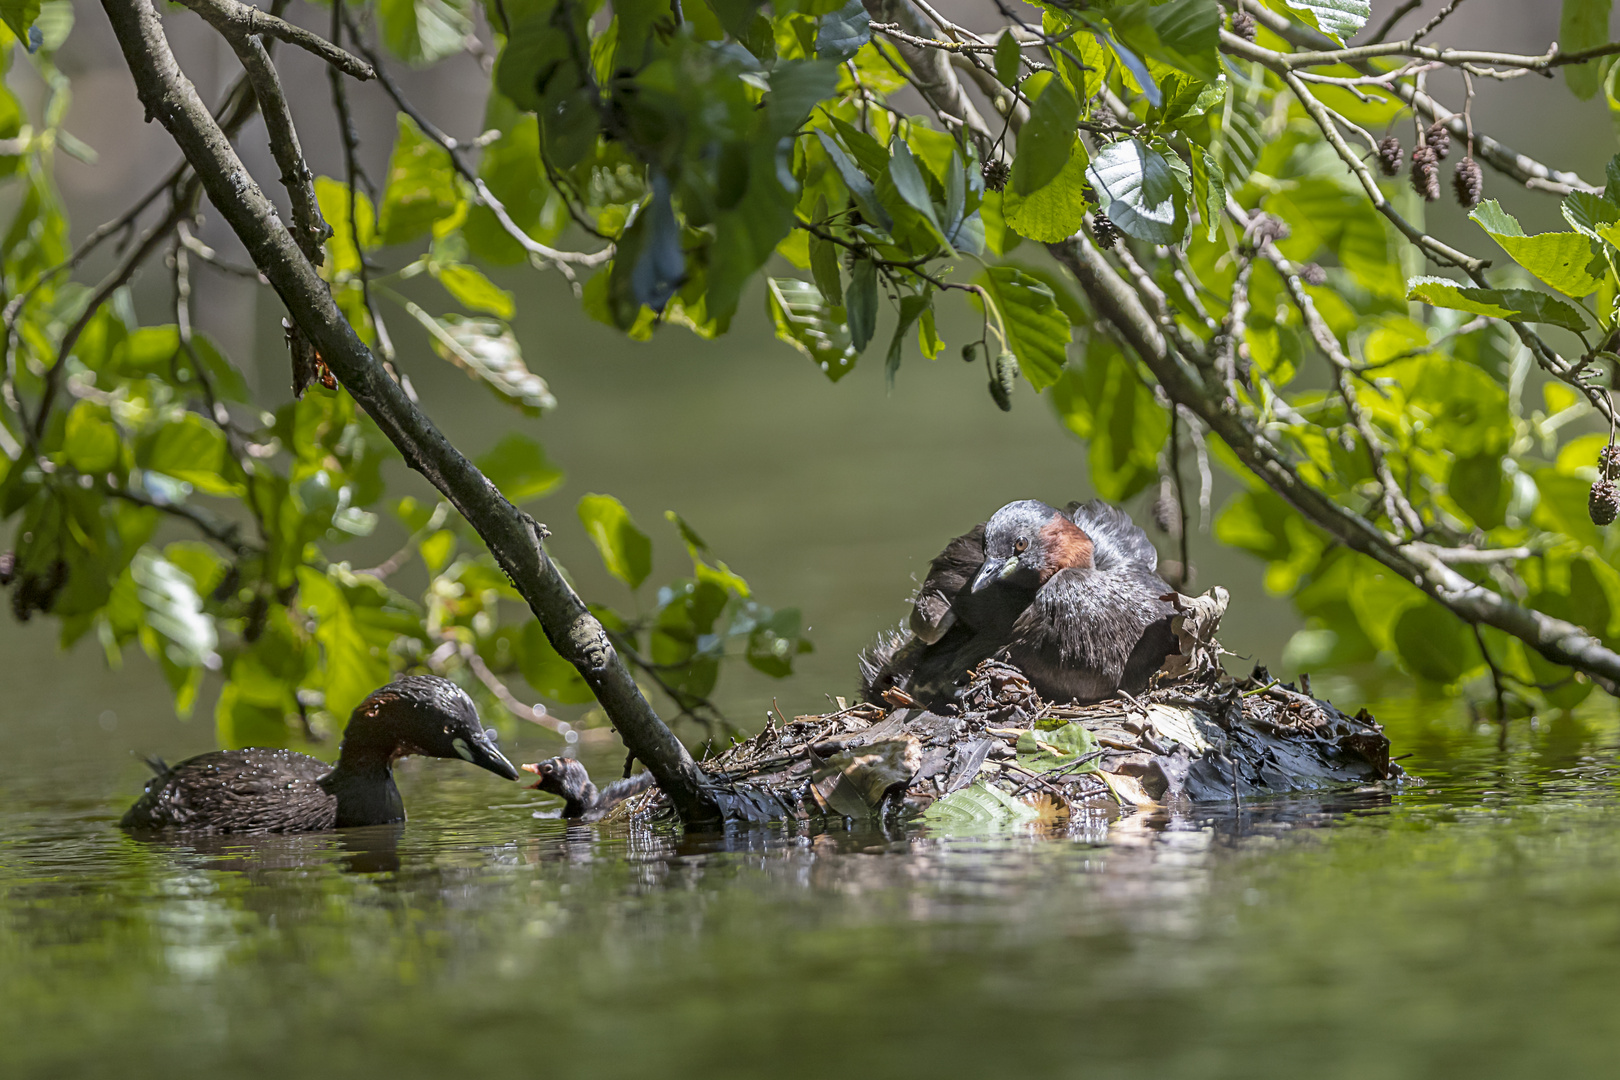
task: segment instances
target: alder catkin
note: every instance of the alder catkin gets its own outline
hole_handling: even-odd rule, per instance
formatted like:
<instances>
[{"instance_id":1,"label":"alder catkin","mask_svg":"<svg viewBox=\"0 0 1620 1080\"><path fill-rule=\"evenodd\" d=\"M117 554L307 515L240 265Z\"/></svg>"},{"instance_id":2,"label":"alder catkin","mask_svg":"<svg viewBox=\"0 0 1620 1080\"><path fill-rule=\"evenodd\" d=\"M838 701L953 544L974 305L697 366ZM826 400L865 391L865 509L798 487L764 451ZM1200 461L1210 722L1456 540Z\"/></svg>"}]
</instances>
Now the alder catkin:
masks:
<instances>
[{"instance_id":1,"label":"alder catkin","mask_svg":"<svg viewBox=\"0 0 1620 1080\"><path fill-rule=\"evenodd\" d=\"M997 357L994 364L994 377L990 380L989 387L992 398L1003 411L1010 411L1012 407L1012 395L1015 379L1019 371L1016 357L1010 351L1003 351Z\"/></svg>"},{"instance_id":2,"label":"alder catkin","mask_svg":"<svg viewBox=\"0 0 1620 1080\"><path fill-rule=\"evenodd\" d=\"M1300 268L1299 276L1306 284L1318 287L1326 284L1327 276L1325 269L1315 262L1305 264Z\"/></svg>"},{"instance_id":3,"label":"alder catkin","mask_svg":"<svg viewBox=\"0 0 1620 1080\"><path fill-rule=\"evenodd\" d=\"M1466 157L1457 164L1453 176L1454 193L1458 202L1463 208L1472 210L1481 201L1483 182L1482 170L1473 157Z\"/></svg>"},{"instance_id":4,"label":"alder catkin","mask_svg":"<svg viewBox=\"0 0 1620 1080\"><path fill-rule=\"evenodd\" d=\"M1428 202L1438 201L1440 192L1437 157L1430 146L1420 146L1413 150L1411 157L1411 182L1415 191Z\"/></svg>"},{"instance_id":5,"label":"alder catkin","mask_svg":"<svg viewBox=\"0 0 1620 1080\"><path fill-rule=\"evenodd\" d=\"M1444 122L1438 120L1426 130L1424 143L1434 150L1437 160L1443 160L1448 156L1451 146L1451 132Z\"/></svg>"},{"instance_id":6,"label":"alder catkin","mask_svg":"<svg viewBox=\"0 0 1620 1080\"><path fill-rule=\"evenodd\" d=\"M1380 170L1385 176L1394 176L1398 174L1402 166L1403 160L1403 150L1399 139L1394 136L1387 136L1378 143L1377 150L1377 157Z\"/></svg>"}]
</instances>

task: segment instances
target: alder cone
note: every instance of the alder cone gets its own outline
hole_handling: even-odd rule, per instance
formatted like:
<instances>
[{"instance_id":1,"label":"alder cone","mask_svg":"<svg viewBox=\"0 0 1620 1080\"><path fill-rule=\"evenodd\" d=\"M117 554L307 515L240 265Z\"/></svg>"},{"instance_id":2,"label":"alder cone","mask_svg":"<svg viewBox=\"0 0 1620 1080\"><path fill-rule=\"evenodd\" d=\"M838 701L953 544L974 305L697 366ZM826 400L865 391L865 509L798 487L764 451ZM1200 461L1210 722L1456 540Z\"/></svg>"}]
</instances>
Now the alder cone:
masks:
<instances>
[{"instance_id":1,"label":"alder cone","mask_svg":"<svg viewBox=\"0 0 1620 1080\"><path fill-rule=\"evenodd\" d=\"M1481 201L1483 184L1482 169L1472 157L1467 157L1458 163L1453 175L1453 186L1457 201L1463 208L1472 210Z\"/></svg>"},{"instance_id":2,"label":"alder cone","mask_svg":"<svg viewBox=\"0 0 1620 1080\"><path fill-rule=\"evenodd\" d=\"M1299 269L1299 277L1308 285L1318 287L1325 285L1327 281L1327 274L1325 269L1315 262L1305 264Z\"/></svg>"},{"instance_id":3,"label":"alder cone","mask_svg":"<svg viewBox=\"0 0 1620 1080\"><path fill-rule=\"evenodd\" d=\"M992 158L984 163L981 170L985 186L995 192L1003 191L1010 177L1011 170L1009 165L1004 161L998 158Z\"/></svg>"},{"instance_id":4,"label":"alder cone","mask_svg":"<svg viewBox=\"0 0 1620 1080\"><path fill-rule=\"evenodd\" d=\"M1448 156L1451 146L1451 132L1443 122L1437 121L1427 129L1425 136L1425 144L1434 150L1437 159L1442 160Z\"/></svg>"},{"instance_id":5,"label":"alder cone","mask_svg":"<svg viewBox=\"0 0 1620 1080\"><path fill-rule=\"evenodd\" d=\"M1403 162L1403 150L1399 139L1394 136L1387 136L1377 144L1377 158L1380 171L1386 176L1394 176L1399 173Z\"/></svg>"},{"instance_id":6,"label":"alder cone","mask_svg":"<svg viewBox=\"0 0 1620 1080\"><path fill-rule=\"evenodd\" d=\"M1612 523L1620 513L1620 492L1612 481L1601 477L1592 486L1589 497L1589 515L1594 524L1603 527Z\"/></svg>"},{"instance_id":7,"label":"alder cone","mask_svg":"<svg viewBox=\"0 0 1620 1080\"><path fill-rule=\"evenodd\" d=\"M1440 190L1437 158L1432 147L1421 146L1413 150L1411 157L1411 182L1415 191L1427 201L1432 202L1439 200Z\"/></svg>"},{"instance_id":8,"label":"alder cone","mask_svg":"<svg viewBox=\"0 0 1620 1080\"><path fill-rule=\"evenodd\" d=\"M1098 247L1104 250L1111 250L1119 238L1119 232L1117 228L1104 211L1098 210L1093 215L1093 237Z\"/></svg>"},{"instance_id":9,"label":"alder cone","mask_svg":"<svg viewBox=\"0 0 1620 1080\"><path fill-rule=\"evenodd\" d=\"M1256 21L1253 15L1245 11L1238 11L1233 14L1231 20L1231 29L1233 34L1251 43L1256 41L1257 33Z\"/></svg>"}]
</instances>

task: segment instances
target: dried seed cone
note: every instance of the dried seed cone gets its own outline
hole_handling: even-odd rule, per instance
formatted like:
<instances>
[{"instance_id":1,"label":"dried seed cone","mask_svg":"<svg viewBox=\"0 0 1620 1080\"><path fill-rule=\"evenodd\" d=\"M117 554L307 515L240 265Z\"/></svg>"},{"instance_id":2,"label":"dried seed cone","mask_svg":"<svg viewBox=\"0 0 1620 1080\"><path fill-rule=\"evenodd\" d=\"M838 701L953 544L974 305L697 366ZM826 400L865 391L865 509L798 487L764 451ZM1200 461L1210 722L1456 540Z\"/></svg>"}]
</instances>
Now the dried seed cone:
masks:
<instances>
[{"instance_id":1,"label":"dried seed cone","mask_svg":"<svg viewBox=\"0 0 1620 1080\"><path fill-rule=\"evenodd\" d=\"M1312 262L1304 265L1299 271L1300 277L1306 284L1317 287L1325 285L1327 281L1327 273L1319 264Z\"/></svg>"},{"instance_id":2,"label":"dried seed cone","mask_svg":"<svg viewBox=\"0 0 1620 1080\"><path fill-rule=\"evenodd\" d=\"M1599 466L1605 478L1613 480L1620 472L1620 446L1611 443L1600 449L1598 459Z\"/></svg>"},{"instance_id":3,"label":"dried seed cone","mask_svg":"<svg viewBox=\"0 0 1620 1080\"><path fill-rule=\"evenodd\" d=\"M1114 246L1120 236L1117 228L1104 211L1098 210L1093 215L1093 237L1098 247L1104 250L1109 250Z\"/></svg>"},{"instance_id":4,"label":"dried seed cone","mask_svg":"<svg viewBox=\"0 0 1620 1080\"><path fill-rule=\"evenodd\" d=\"M1411 156L1411 182L1415 191L1427 201L1431 202L1439 200L1440 190L1437 158L1432 147L1422 146L1415 149Z\"/></svg>"},{"instance_id":5,"label":"dried seed cone","mask_svg":"<svg viewBox=\"0 0 1620 1080\"><path fill-rule=\"evenodd\" d=\"M1003 191L1010 177L1011 167L1004 161L998 158L992 158L984 163L981 171L986 187L995 192Z\"/></svg>"},{"instance_id":6,"label":"dried seed cone","mask_svg":"<svg viewBox=\"0 0 1620 1080\"><path fill-rule=\"evenodd\" d=\"M1394 136L1387 136L1377 144L1377 158L1380 171L1386 176L1394 176L1398 174L1402 166L1403 160L1403 150L1399 139Z\"/></svg>"},{"instance_id":7,"label":"dried seed cone","mask_svg":"<svg viewBox=\"0 0 1620 1080\"><path fill-rule=\"evenodd\" d=\"M1437 121L1426 130L1424 143L1435 151L1437 159L1442 160L1448 156L1451 146L1451 132L1443 122Z\"/></svg>"},{"instance_id":8,"label":"dried seed cone","mask_svg":"<svg viewBox=\"0 0 1620 1080\"><path fill-rule=\"evenodd\" d=\"M1482 169L1472 157L1465 157L1455 168L1453 179L1454 192L1458 203L1466 209L1472 209L1481 201L1483 184Z\"/></svg>"},{"instance_id":9,"label":"dried seed cone","mask_svg":"<svg viewBox=\"0 0 1620 1080\"><path fill-rule=\"evenodd\" d=\"M1620 492L1612 481L1601 477L1592 486L1589 497L1589 515L1594 524L1603 527L1612 523L1620 513Z\"/></svg>"},{"instance_id":10,"label":"dried seed cone","mask_svg":"<svg viewBox=\"0 0 1620 1080\"><path fill-rule=\"evenodd\" d=\"M1256 21L1253 15L1245 11L1238 11L1233 14L1231 20L1231 29L1233 34L1247 41L1252 42L1256 41Z\"/></svg>"}]
</instances>

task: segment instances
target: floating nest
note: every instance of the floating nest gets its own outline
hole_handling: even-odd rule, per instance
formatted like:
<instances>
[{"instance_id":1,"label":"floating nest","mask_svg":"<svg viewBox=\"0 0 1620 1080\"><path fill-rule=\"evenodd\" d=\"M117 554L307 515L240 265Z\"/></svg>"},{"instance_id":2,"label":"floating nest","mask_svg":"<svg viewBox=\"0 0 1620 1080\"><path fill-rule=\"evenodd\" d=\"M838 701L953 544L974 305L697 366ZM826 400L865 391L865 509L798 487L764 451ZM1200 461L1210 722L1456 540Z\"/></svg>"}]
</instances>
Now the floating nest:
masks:
<instances>
[{"instance_id":1,"label":"floating nest","mask_svg":"<svg viewBox=\"0 0 1620 1080\"><path fill-rule=\"evenodd\" d=\"M727 820L750 822L822 819L919 818L960 825L1057 817L1079 810L1238 800L1297 791L1395 781L1404 777L1381 726L1364 709L1353 717L1258 668L1248 678L1235 679L1222 669L1214 635L1228 598L1218 588L1198 598L1179 597L1175 626L1180 646L1146 692L1088 704L1056 705L1043 701L1018 669L993 659L974 669L954 713L922 709L899 691L890 691L885 704L859 703L825 714L772 719L762 732L701 763ZM611 817L638 820L673 815L666 798L653 787L618 807Z\"/></svg>"}]
</instances>

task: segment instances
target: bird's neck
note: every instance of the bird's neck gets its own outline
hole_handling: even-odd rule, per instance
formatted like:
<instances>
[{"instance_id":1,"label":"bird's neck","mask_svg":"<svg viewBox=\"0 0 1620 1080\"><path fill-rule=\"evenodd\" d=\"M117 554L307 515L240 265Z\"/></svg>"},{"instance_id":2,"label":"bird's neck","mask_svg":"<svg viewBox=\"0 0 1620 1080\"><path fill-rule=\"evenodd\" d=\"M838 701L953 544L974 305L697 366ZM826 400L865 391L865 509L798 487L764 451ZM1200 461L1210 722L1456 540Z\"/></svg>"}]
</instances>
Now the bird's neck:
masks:
<instances>
[{"instance_id":1,"label":"bird's neck","mask_svg":"<svg viewBox=\"0 0 1620 1080\"><path fill-rule=\"evenodd\" d=\"M337 800L335 828L405 821L403 803L392 775L392 748L386 751L345 738L335 769L321 780L321 786Z\"/></svg>"},{"instance_id":2,"label":"bird's neck","mask_svg":"<svg viewBox=\"0 0 1620 1080\"><path fill-rule=\"evenodd\" d=\"M564 818L576 818L581 817L595 808L600 800L599 792L594 783L587 781L577 793L565 796L565 806L563 812Z\"/></svg>"}]
</instances>

